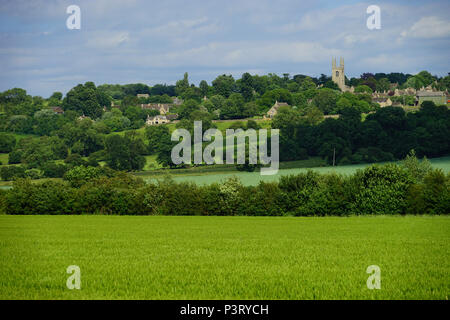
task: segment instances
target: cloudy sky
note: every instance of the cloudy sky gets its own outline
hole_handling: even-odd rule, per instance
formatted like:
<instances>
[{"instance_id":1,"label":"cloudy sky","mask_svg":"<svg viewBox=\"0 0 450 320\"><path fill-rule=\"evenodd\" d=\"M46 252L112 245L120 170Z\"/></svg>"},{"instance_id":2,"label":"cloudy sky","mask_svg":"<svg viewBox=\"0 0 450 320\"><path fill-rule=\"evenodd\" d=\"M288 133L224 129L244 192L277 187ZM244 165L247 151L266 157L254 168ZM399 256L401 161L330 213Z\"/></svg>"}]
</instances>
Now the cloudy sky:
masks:
<instances>
[{"instance_id":1,"label":"cloudy sky","mask_svg":"<svg viewBox=\"0 0 450 320\"><path fill-rule=\"evenodd\" d=\"M158 83L174 84L187 70L191 82L198 84L203 78L210 83L216 76L224 73L239 77L246 71L253 74L282 73L313 75L330 74L331 56L344 56L347 77L358 76L364 72L395 72L416 73L424 69L441 76L450 72L450 0L428 1L385 1L369 2L346 0L219 0L162 0L0 0L0 91L16 87L25 88L29 94L47 97L54 91L66 92L79 83L93 81L98 85L105 83L145 83L151 85ZM66 27L67 7L74 4L81 8L81 30L70 30ZM381 10L381 30L369 30L366 25L368 5L377 4Z\"/></svg>"}]
</instances>

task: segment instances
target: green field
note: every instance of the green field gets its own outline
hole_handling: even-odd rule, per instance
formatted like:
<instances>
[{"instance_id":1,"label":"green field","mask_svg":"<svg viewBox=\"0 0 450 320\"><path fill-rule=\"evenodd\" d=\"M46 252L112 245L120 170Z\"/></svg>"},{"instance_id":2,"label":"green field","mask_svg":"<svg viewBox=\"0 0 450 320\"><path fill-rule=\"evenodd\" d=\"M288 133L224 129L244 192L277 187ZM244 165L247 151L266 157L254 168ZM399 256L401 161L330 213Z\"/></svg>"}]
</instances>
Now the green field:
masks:
<instances>
[{"instance_id":1,"label":"green field","mask_svg":"<svg viewBox=\"0 0 450 320\"><path fill-rule=\"evenodd\" d=\"M435 216L320 218L193 217L77 216L0 216L0 299L447 299L450 291L450 217ZM81 270L81 290L66 289L66 267L77 264ZM366 285L367 278L366 269L369 265L378 265L381 269L381 290L369 290Z\"/></svg>"},{"instance_id":2,"label":"green field","mask_svg":"<svg viewBox=\"0 0 450 320\"><path fill-rule=\"evenodd\" d=\"M176 182L193 182L202 185L223 181L230 177L235 176L239 178L243 185L257 185L260 181L269 182L278 181L281 175L293 175L312 170L319 172L319 173L334 172L342 174L352 174L358 170L366 167L372 165L367 163L341 166L324 166L326 161L316 158L310 158L312 159L280 163L280 169L276 175L262 176L258 168L253 172L242 172L234 170L233 166L226 171L222 170L209 171L206 167L203 173L200 169L186 170L179 170L179 169L167 171ZM450 172L450 157L440 157L442 158L429 159L433 167L441 169L446 173ZM152 176L150 172L145 172L138 175L148 181L152 181L162 178L157 175Z\"/></svg>"}]
</instances>

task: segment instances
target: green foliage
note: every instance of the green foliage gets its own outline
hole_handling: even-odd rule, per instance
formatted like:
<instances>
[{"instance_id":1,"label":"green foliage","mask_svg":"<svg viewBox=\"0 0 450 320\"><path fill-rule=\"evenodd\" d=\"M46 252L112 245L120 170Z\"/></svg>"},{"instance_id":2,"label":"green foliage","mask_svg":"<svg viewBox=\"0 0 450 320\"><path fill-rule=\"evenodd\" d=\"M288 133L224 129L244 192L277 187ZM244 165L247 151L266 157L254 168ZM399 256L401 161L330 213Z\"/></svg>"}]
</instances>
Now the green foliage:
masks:
<instances>
[{"instance_id":1,"label":"green foliage","mask_svg":"<svg viewBox=\"0 0 450 320\"><path fill-rule=\"evenodd\" d=\"M7 181L15 180L19 178L26 178L25 169L23 166L1 166L0 169L0 175L2 179L2 180Z\"/></svg>"},{"instance_id":2,"label":"green foliage","mask_svg":"<svg viewBox=\"0 0 450 320\"><path fill-rule=\"evenodd\" d=\"M338 97L338 95L336 91L332 89L327 88L323 88L319 90L318 91L317 95L313 98L313 104L320 110L325 114L330 114L335 110Z\"/></svg>"},{"instance_id":3,"label":"green foliage","mask_svg":"<svg viewBox=\"0 0 450 320\"><path fill-rule=\"evenodd\" d=\"M146 148L141 138L133 133L129 135L121 136L116 134L108 136L105 141L107 161L109 167L115 170L121 170L130 171L141 170L145 166L146 160L143 156L146 152Z\"/></svg>"},{"instance_id":4,"label":"green foliage","mask_svg":"<svg viewBox=\"0 0 450 320\"><path fill-rule=\"evenodd\" d=\"M23 150L19 149L16 149L9 153L8 162L8 164L17 164L21 163L22 160Z\"/></svg>"},{"instance_id":5,"label":"green foliage","mask_svg":"<svg viewBox=\"0 0 450 320\"><path fill-rule=\"evenodd\" d=\"M355 87L355 93L370 93L368 94L372 93L372 89L369 86L365 85L359 85Z\"/></svg>"},{"instance_id":6,"label":"green foliage","mask_svg":"<svg viewBox=\"0 0 450 320\"><path fill-rule=\"evenodd\" d=\"M357 172L354 177L356 183L358 187L358 191L355 195L355 200L352 206L352 212L356 214L367 214L371 215L378 214L405 214L407 206L406 194L409 186L413 183L408 173L399 166L392 164L388 164L383 166L374 165Z\"/></svg>"},{"instance_id":7,"label":"green foliage","mask_svg":"<svg viewBox=\"0 0 450 320\"><path fill-rule=\"evenodd\" d=\"M86 82L84 85L80 84L70 90L67 94L63 101L62 106L64 110L72 110L89 117L93 119L99 118L102 114L103 110L103 107L110 105L109 100L101 91L99 93L94 83L90 82Z\"/></svg>"},{"instance_id":8,"label":"green foliage","mask_svg":"<svg viewBox=\"0 0 450 320\"><path fill-rule=\"evenodd\" d=\"M144 215L154 214L171 215L266 215L274 216L283 215L308 216L382 215L411 214L448 214L450 206L450 175L445 175L442 171L433 169L427 172L422 181L415 181L408 170L394 164L370 166L349 176L334 173L322 174L311 170L295 175L281 176L279 182L260 183L256 186L244 186L236 176L221 183L201 186L189 182L177 183L169 179L146 184L142 180L125 173L118 173L107 168L78 166L67 171L64 176L67 185L39 183L34 184L21 180L14 184L13 189L5 191L4 210L8 213L19 214L21 209L23 214L69 214L92 213ZM12 180L27 176L37 178L42 174L38 170L25 171L24 168L13 166L2 166L0 172L3 179ZM69 208L55 204L40 204L41 208L28 209L43 199L49 197L49 188L63 188L55 193L67 203L74 204ZM44 175L49 169L58 170L47 165L51 169L42 168Z\"/></svg>"},{"instance_id":9,"label":"green foliage","mask_svg":"<svg viewBox=\"0 0 450 320\"><path fill-rule=\"evenodd\" d=\"M100 169L95 167L76 166L65 173L64 178L64 180L68 181L72 187L79 187L88 182L96 178L100 177L101 173Z\"/></svg>"},{"instance_id":10,"label":"green foliage","mask_svg":"<svg viewBox=\"0 0 450 320\"><path fill-rule=\"evenodd\" d=\"M131 127L131 121L127 117L123 116L121 111L118 109L113 109L113 110L109 112L105 112L102 117L102 121L107 127L109 132L113 132L122 131ZM134 117L143 120L141 115L136 116ZM130 108L134 108L132 107L127 107L128 113L130 112Z\"/></svg>"},{"instance_id":11,"label":"green foliage","mask_svg":"<svg viewBox=\"0 0 450 320\"><path fill-rule=\"evenodd\" d=\"M48 161L66 158L68 153L67 147L62 140L55 136L49 137L43 136L45 137L33 138L26 138L19 141L14 150L10 154L10 159L11 163L18 163L19 157L21 162L25 164L30 168L36 168Z\"/></svg>"},{"instance_id":12,"label":"green foliage","mask_svg":"<svg viewBox=\"0 0 450 320\"><path fill-rule=\"evenodd\" d=\"M25 171L25 176L26 178L35 179L41 179L43 176L42 172L40 170L36 169L30 169Z\"/></svg>"},{"instance_id":13,"label":"green foliage","mask_svg":"<svg viewBox=\"0 0 450 320\"><path fill-rule=\"evenodd\" d=\"M41 165L39 169L43 172L44 177L53 178L62 178L68 169L68 166L67 166L63 164L59 164L53 161L49 161Z\"/></svg>"},{"instance_id":14,"label":"green foliage","mask_svg":"<svg viewBox=\"0 0 450 320\"><path fill-rule=\"evenodd\" d=\"M229 97L231 93L236 91L236 88L235 81L232 75L224 75L226 74L218 76L215 80L212 81L212 85L214 93L214 94L223 96L223 97L227 98Z\"/></svg>"},{"instance_id":15,"label":"green foliage","mask_svg":"<svg viewBox=\"0 0 450 320\"><path fill-rule=\"evenodd\" d=\"M170 141L170 134L169 130L167 126L147 126L145 130L145 132L148 142L148 150L149 154L153 154L157 153L165 142Z\"/></svg>"},{"instance_id":16,"label":"green foliage","mask_svg":"<svg viewBox=\"0 0 450 320\"><path fill-rule=\"evenodd\" d=\"M401 163L402 167L409 173L414 182L418 183L423 182L424 178L432 169L431 164L425 156L422 160L417 159L415 150L411 150L409 154L406 157Z\"/></svg>"},{"instance_id":17,"label":"green foliage","mask_svg":"<svg viewBox=\"0 0 450 320\"><path fill-rule=\"evenodd\" d=\"M5 133L0 133L0 153L7 153L11 152L14 148L16 144L16 139L14 135Z\"/></svg>"}]
</instances>

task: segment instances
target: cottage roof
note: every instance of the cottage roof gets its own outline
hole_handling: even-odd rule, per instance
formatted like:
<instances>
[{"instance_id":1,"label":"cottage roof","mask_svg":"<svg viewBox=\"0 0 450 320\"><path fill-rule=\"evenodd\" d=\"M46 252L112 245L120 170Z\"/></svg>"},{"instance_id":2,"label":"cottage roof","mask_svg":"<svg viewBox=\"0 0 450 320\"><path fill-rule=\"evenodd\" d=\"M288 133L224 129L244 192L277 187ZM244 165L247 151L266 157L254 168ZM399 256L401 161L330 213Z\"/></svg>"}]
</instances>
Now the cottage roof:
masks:
<instances>
[{"instance_id":1,"label":"cottage roof","mask_svg":"<svg viewBox=\"0 0 450 320\"><path fill-rule=\"evenodd\" d=\"M444 96L444 93L440 91L434 91L436 92L430 91L418 91L417 94L418 97L440 97Z\"/></svg>"}]
</instances>

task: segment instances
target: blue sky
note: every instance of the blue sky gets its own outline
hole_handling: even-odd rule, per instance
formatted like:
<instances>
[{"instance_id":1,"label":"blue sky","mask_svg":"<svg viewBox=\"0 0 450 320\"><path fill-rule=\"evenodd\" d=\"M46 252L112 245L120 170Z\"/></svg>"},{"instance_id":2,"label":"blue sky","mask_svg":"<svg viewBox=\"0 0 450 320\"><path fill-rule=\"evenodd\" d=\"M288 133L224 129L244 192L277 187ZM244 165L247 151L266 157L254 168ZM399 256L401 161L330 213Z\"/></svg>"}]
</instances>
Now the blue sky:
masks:
<instances>
[{"instance_id":1,"label":"blue sky","mask_svg":"<svg viewBox=\"0 0 450 320\"><path fill-rule=\"evenodd\" d=\"M105 83L144 83L151 85L158 83L173 84L188 71L190 81L197 84L204 79L209 83L220 74L231 74L237 78L245 72L254 74L281 73L313 75L330 74L331 56L344 56L347 77L358 76L364 72L395 72L416 73L424 69L441 76L450 72L450 1L389 1L367 2L363 1L239 0L205 1L155 0L0 0L0 91L16 87L25 88L29 94L47 97L54 91L66 92L79 83L93 81L98 85ZM381 10L381 30L370 30L365 26L368 15L365 11L369 5L378 5ZM68 30L66 8L73 3L81 8L81 30Z\"/></svg>"}]
</instances>

